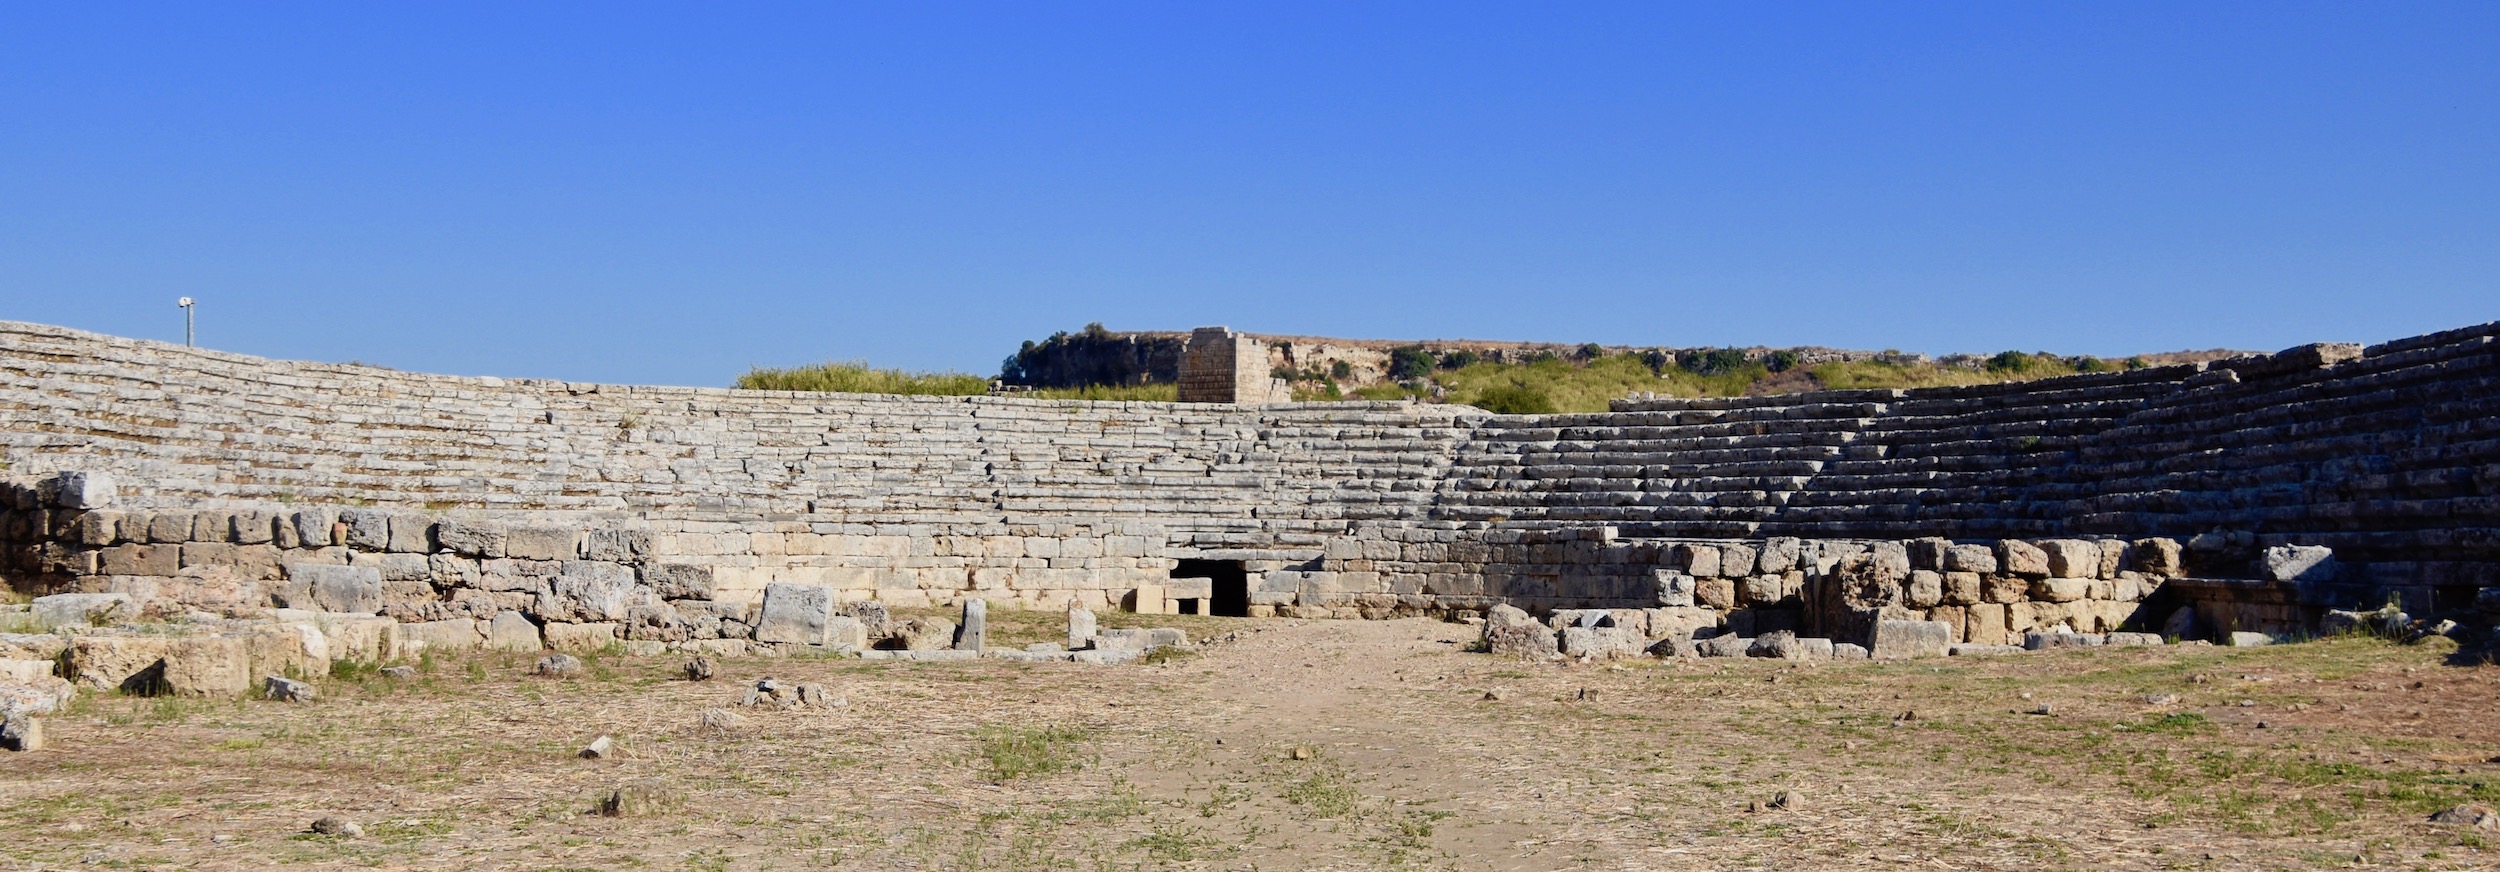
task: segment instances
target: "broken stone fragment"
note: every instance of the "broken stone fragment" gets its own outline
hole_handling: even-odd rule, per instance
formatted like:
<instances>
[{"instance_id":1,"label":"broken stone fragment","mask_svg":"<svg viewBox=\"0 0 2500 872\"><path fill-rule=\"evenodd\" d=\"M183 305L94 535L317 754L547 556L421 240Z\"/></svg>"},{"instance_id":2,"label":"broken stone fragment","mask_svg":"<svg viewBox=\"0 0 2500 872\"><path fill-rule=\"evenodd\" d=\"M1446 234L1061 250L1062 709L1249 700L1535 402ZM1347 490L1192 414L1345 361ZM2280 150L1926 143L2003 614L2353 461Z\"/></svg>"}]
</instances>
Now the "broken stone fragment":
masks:
<instances>
[{"instance_id":1,"label":"broken stone fragment","mask_svg":"<svg viewBox=\"0 0 2500 872\"><path fill-rule=\"evenodd\" d=\"M266 676L263 685L264 694L269 700L281 702L302 703L314 701L317 693L313 686L304 682L277 676Z\"/></svg>"},{"instance_id":2,"label":"broken stone fragment","mask_svg":"<svg viewBox=\"0 0 2500 872\"><path fill-rule=\"evenodd\" d=\"M604 759L610 757L614 750L614 741L610 736L602 735L595 738L578 752L578 756L584 759Z\"/></svg>"},{"instance_id":3,"label":"broken stone fragment","mask_svg":"<svg viewBox=\"0 0 2500 872\"><path fill-rule=\"evenodd\" d=\"M580 676L585 670L583 662L578 658L568 654L557 653L539 659L533 669L533 674L544 677L559 678L571 678Z\"/></svg>"}]
</instances>

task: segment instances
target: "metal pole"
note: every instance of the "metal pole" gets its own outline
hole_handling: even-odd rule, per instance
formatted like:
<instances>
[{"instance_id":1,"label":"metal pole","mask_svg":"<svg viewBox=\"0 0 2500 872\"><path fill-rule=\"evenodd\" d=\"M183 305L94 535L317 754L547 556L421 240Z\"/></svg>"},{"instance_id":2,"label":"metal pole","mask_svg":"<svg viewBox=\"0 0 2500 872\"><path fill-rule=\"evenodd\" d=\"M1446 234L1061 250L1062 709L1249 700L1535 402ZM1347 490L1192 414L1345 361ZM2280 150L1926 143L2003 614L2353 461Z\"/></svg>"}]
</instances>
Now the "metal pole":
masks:
<instances>
[{"instance_id":1,"label":"metal pole","mask_svg":"<svg viewBox=\"0 0 2500 872\"><path fill-rule=\"evenodd\" d=\"M185 347L193 347L195 343L195 304L193 298L187 297L178 298L178 305L185 311Z\"/></svg>"}]
</instances>

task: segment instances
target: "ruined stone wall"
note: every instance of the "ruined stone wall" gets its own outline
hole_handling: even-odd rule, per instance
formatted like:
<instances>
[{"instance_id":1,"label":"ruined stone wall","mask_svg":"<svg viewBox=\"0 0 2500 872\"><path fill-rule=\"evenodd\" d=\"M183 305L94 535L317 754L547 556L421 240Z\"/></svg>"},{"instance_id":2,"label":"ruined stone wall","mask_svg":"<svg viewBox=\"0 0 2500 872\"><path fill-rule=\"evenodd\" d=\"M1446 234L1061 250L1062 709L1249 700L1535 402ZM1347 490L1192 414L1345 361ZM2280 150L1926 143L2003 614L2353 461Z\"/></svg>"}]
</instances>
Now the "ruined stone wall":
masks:
<instances>
[{"instance_id":1,"label":"ruined stone wall","mask_svg":"<svg viewBox=\"0 0 2500 872\"><path fill-rule=\"evenodd\" d=\"M0 510L10 580L23 589L178 589L194 599L283 597L321 564L371 568L388 612L409 620L487 620L517 610L544 624L629 624L635 607L698 623L752 606L768 583L826 585L847 601L950 602L973 594L1040 605L1117 603L1189 557L1242 560L1261 610L1351 617L1516 603L1538 607L1650 605L1675 596L1676 578L1733 578L1723 615L1768 607L1771 621L1841 621L1912 602L1910 576L1857 581L1897 592L1826 614L1811 604L1842 588L1837 568L1702 576L1680 546L1702 540L1760 551L1787 540L1836 562L1929 538L2009 553L2015 543L2176 541L2184 566L2115 569L2152 581L2184 575L2255 577L2267 546L2331 545L2340 562L2302 577L2308 604L2352 605L2390 592L2428 607L2500 581L2500 370L2490 325L2365 348L2320 346L2259 358L2018 385L1623 403L1615 413L1510 417L1417 404L1213 405L854 396L458 378L262 359L0 322L0 460L23 486ZM113 504L74 508L40 490L60 471L97 472L115 480ZM2031 589L2025 575L2021 603L2060 603L2070 584ZM2108 596L2077 601L2141 603L2104 572Z\"/></svg>"}]
</instances>

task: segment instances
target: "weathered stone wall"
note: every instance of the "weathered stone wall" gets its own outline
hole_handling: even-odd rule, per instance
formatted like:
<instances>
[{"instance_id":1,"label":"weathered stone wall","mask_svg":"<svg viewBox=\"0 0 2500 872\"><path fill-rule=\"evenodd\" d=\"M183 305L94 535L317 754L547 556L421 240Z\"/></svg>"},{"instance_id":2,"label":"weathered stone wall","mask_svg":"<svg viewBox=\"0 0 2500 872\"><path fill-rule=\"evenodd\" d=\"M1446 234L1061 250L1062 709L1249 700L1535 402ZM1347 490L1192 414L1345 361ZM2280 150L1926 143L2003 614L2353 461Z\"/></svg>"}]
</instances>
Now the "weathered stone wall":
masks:
<instances>
[{"instance_id":1,"label":"weathered stone wall","mask_svg":"<svg viewBox=\"0 0 2500 872\"><path fill-rule=\"evenodd\" d=\"M0 460L22 487L0 514L9 577L21 589L170 589L197 603L289 597L325 565L368 567L379 576L383 611L410 621L487 621L517 611L544 625L608 624L631 634L635 608L670 611L679 624L739 621L769 583L823 584L844 600L948 602L975 595L1037 604L1115 604L1187 558L1238 559L1251 576L1253 608L1357 616L1514 603L1536 607L1658 605L1684 577L1706 598L1729 578L1723 612L1820 625L1898 609L1958 608L1966 639L1994 632L1982 606L2038 605L2034 627L2107 623L2109 614L2068 614L2067 602L2139 603L2111 572L2135 572L2139 596L2182 574L2254 578L2268 546L2329 545L2338 560L2299 578L2301 607L2366 604L2391 593L2424 610L2500 580L2500 367L2490 325L2376 346L2316 346L2267 357L2019 385L1621 403L1615 413L1512 417L1418 404L1211 405L828 395L459 378L254 358L0 322ZM2082 578L2085 595L2023 575L2020 601L1924 602L1924 581L1846 575L1833 566L1925 538L2005 553L2011 541L2087 540L2120 550L2123 566ZM1791 540L1802 550L1787 571L1696 573L1686 547L1769 549ZM55 493L64 470L110 476L111 505L73 506ZM2179 567L2134 568L2123 555L2149 537L2181 543ZM1861 590L1843 611L1824 609L1849 579Z\"/></svg>"}]
</instances>

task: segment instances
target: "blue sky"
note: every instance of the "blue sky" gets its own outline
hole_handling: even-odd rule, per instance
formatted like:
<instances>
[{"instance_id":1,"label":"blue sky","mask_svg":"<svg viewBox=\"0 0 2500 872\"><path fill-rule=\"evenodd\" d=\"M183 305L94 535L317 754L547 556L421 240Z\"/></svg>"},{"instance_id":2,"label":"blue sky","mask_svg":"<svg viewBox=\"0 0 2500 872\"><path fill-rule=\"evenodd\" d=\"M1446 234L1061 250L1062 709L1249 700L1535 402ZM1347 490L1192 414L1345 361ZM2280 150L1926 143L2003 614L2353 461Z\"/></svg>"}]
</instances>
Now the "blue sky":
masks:
<instances>
[{"instance_id":1,"label":"blue sky","mask_svg":"<svg viewBox=\"0 0 2500 872\"><path fill-rule=\"evenodd\" d=\"M1824 345L1945 352L2033 349L2096 354L2388 339L2500 317L2500 3L1431 3L599 4L0 4L0 317L178 341L177 295L199 297L202 345L255 354L456 373L722 385L747 367L841 359L990 373L1018 342L1099 320L1116 329L1182 329L1211 323L1260 332L1391 338L1457 337L1673 345Z\"/></svg>"}]
</instances>

